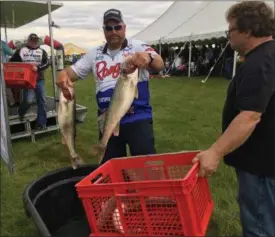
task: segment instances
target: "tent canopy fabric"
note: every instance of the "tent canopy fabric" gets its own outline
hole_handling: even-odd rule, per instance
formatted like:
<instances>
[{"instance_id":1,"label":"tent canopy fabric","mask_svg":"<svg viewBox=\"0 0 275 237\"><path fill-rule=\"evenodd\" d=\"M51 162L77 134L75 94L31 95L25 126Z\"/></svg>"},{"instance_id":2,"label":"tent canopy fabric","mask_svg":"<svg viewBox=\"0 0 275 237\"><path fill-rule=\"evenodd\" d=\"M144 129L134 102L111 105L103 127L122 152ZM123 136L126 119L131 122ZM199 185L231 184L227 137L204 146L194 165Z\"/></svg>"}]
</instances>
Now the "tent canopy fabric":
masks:
<instances>
[{"instance_id":1,"label":"tent canopy fabric","mask_svg":"<svg viewBox=\"0 0 275 237\"><path fill-rule=\"evenodd\" d=\"M196 41L214 38L218 39L226 36L225 33L228 27L225 16L230 6L241 1L176 1L157 19L143 30L132 37L133 38L145 41L149 44L160 44L158 43L167 44L189 41ZM265 1L270 5L273 7L273 2Z\"/></svg>"},{"instance_id":2,"label":"tent canopy fabric","mask_svg":"<svg viewBox=\"0 0 275 237\"><path fill-rule=\"evenodd\" d=\"M45 1L36 2L34 1L0 1L1 7L1 12L0 17L1 23L1 27L13 28L17 28L32 22L46 15L48 15L48 3ZM61 3L51 3L51 11L53 11L63 6L63 4Z\"/></svg>"},{"instance_id":3,"label":"tent canopy fabric","mask_svg":"<svg viewBox=\"0 0 275 237\"><path fill-rule=\"evenodd\" d=\"M87 53L87 51L86 50L75 45L71 43L68 43L64 45L64 49L66 57L68 55L78 55Z\"/></svg>"}]
</instances>

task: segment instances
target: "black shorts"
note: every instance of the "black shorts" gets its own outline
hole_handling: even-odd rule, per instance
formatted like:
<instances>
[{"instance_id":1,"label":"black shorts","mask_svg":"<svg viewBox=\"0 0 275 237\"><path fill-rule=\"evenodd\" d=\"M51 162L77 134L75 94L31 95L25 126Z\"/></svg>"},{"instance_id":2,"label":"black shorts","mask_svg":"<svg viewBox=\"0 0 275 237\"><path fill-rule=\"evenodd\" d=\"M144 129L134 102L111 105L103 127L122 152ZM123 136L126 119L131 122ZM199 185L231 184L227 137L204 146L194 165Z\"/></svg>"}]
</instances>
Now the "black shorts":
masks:
<instances>
[{"instance_id":1,"label":"black shorts","mask_svg":"<svg viewBox=\"0 0 275 237\"><path fill-rule=\"evenodd\" d=\"M120 127L119 136L112 136L109 141L105 153L104 157L101 164L102 164L111 159L114 158L124 157L127 156L127 149L126 145L128 145L130 150L131 156L144 155L152 154L156 154L154 140L153 123L152 119L145 119L147 120L142 120L131 123L123 124ZM101 139L101 133L98 138Z\"/></svg>"}]
</instances>

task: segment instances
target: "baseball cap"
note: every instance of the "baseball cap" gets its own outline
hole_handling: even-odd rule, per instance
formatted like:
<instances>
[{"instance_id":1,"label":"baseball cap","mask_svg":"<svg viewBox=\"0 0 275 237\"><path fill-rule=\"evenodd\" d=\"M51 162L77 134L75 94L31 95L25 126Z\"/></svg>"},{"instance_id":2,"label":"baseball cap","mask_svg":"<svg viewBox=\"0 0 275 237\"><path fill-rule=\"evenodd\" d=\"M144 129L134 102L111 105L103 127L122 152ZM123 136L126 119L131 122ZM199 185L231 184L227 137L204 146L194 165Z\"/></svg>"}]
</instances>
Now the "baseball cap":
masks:
<instances>
[{"instance_id":1,"label":"baseball cap","mask_svg":"<svg viewBox=\"0 0 275 237\"><path fill-rule=\"evenodd\" d=\"M39 38L37 35L38 34L32 33L28 36L28 40L37 40L38 42Z\"/></svg>"},{"instance_id":2,"label":"baseball cap","mask_svg":"<svg viewBox=\"0 0 275 237\"><path fill-rule=\"evenodd\" d=\"M112 20L116 20L123 23L124 21L123 22L123 17L121 11L120 11L116 9L110 9L108 10L104 13L103 20L104 23L109 20L114 19Z\"/></svg>"}]
</instances>

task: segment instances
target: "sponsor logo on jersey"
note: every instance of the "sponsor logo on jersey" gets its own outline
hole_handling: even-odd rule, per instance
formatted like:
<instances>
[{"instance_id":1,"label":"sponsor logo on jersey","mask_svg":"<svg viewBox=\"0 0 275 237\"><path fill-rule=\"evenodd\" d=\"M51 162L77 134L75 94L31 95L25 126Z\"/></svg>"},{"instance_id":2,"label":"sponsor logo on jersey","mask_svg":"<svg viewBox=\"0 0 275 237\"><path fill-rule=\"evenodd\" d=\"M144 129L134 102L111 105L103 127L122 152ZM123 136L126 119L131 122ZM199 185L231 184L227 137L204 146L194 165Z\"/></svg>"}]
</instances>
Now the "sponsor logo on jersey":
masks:
<instances>
[{"instance_id":1,"label":"sponsor logo on jersey","mask_svg":"<svg viewBox=\"0 0 275 237\"><path fill-rule=\"evenodd\" d=\"M115 65L113 65L108 68L107 67L107 62L105 61L101 61L96 63L96 75L98 79L102 81L107 77L111 76L114 80L115 79L119 76L120 70L120 63L118 63Z\"/></svg>"}]
</instances>

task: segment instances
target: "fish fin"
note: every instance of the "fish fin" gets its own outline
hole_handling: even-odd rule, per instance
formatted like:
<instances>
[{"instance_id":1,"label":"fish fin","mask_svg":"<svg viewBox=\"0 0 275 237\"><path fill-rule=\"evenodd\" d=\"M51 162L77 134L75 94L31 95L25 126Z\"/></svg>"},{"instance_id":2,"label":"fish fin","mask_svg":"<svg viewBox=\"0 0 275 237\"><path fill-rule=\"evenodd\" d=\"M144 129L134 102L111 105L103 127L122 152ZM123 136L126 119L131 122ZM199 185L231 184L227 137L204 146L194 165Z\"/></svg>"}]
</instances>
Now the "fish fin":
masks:
<instances>
[{"instance_id":1,"label":"fish fin","mask_svg":"<svg viewBox=\"0 0 275 237\"><path fill-rule=\"evenodd\" d=\"M135 98L138 99L139 96L138 89L136 86L135 94Z\"/></svg>"},{"instance_id":2,"label":"fish fin","mask_svg":"<svg viewBox=\"0 0 275 237\"><path fill-rule=\"evenodd\" d=\"M115 136L119 136L120 128L120 123L118 123L115 128L113 134Z\"/></svg>"},{"instance_id":3,"label":"fish fin","mask_svg":"<svg viewBox=\"0 0 275 237\"><path fill-rule=\"evenodd\" d=\"M105 152L106 148L102 147L100 144L97 144L93 145L91 149L90 154L98 158L98 163L100 164L102 162Z\"/></svg>"},{"instance_id":4,"label":"fish fin","mask_svg":"<svg viewBox=\"0 0 275 237\"><path fill-rule=\"evenodd\" d=\"M71 163L72 167L74 170L78 168L77 164L76 163L75 159L71 159Z\"/></svg>"},{"instance_id":5,"label":"fish fin","mask_svg":"<svg viewBox=\"0 0 275 237\"><path fill-rule=\"evenodd\" d=\"M81 156L77 155L77 157L71 159L71 164L74 170L75 169L76 169L80 167L85 164L85 163Z\"/></svg>"}]
</instances>

